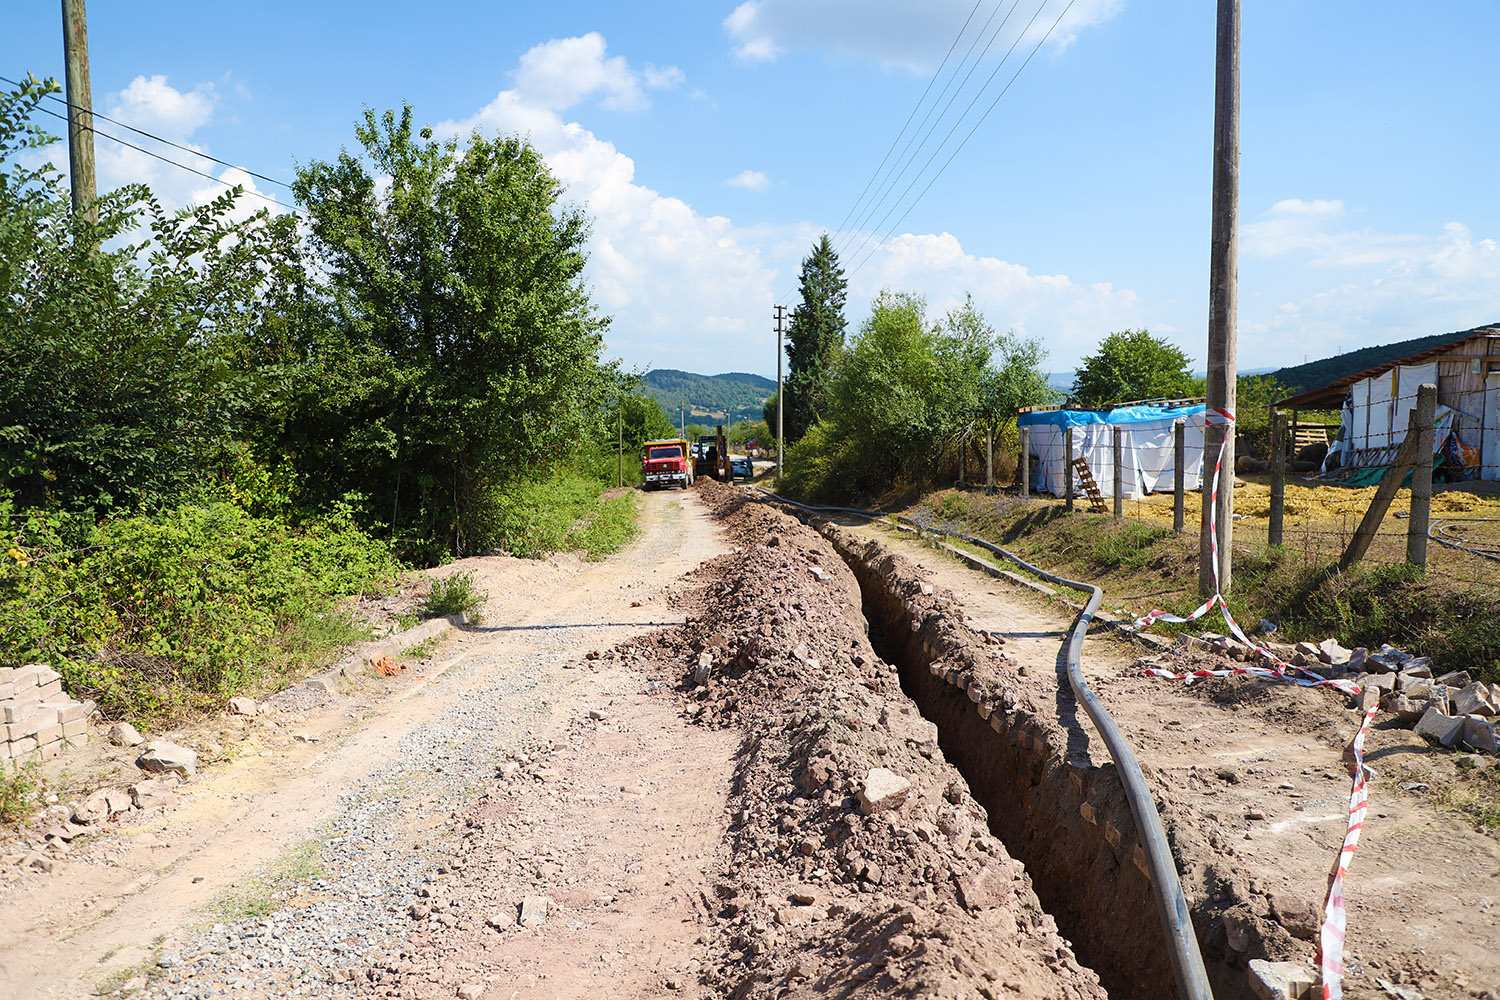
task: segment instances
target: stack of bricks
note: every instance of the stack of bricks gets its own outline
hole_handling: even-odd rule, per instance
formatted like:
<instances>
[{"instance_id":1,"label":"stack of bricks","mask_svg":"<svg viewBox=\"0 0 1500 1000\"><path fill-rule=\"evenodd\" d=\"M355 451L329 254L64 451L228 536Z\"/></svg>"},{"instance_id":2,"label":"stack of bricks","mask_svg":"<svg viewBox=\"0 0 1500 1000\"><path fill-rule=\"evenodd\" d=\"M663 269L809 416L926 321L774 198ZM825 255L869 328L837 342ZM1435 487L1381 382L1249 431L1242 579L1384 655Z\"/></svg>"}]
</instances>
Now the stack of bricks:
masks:
<instances>
[{"instance_id":1,"label":"stack of bricks","mask_svg":"<svg viewBox=\"0 0 1500 1000\"><path fill-rule=\"evenodd\" d=\"M0 760L10 759L26 761L54 759L65 747L82 745L88 741L88 721L95 708L93 702L73 700L63 693L60 675L44 664L33 664L18 668L0 668Z\"/></svg>"}]
</instances>

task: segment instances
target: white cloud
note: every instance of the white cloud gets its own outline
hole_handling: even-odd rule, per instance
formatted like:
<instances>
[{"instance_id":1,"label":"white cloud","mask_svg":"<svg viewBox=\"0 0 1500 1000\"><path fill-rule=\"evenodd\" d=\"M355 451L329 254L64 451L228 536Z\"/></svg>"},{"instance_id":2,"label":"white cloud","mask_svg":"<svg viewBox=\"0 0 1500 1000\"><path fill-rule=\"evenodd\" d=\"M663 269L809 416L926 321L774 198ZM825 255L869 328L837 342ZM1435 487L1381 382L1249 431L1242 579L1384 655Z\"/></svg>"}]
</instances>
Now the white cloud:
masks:
<instances>
[{"instance_id":1,"label":"white cloud","mask_svg":"<svg viewBox=\"0 0 1500 1000\"><path fill-rule=\"evenodd\" d=\"M201 83L189 92L179 91L167 84L165 75L155 75L150 77L138 76L124 89L107 102L107 113L110 117L140 129L175 140L187 137L210 121L218 101L213 83Z\"/></svg>"},{"instance_id":2,"label":"white cloud","mask_svg":"<svg viewBox=\"0 0 1500 1000\"><path fill-rule=\"evenodd\" d=\"M1083 30L1109 20L1124 4L1120 0L1046 0L1037 17L1008 13L1003 2L969 17L975 6L967 0L931 0L917 5L906 0L745 0L723 22L739 58L751 62L772 61L795 46L823 46L844 55L872 59L882 65L926 74L937 67L958 36L963 40L955 50L955 59L963 56L971 39L982 39L974 51L980 52L993 35L992 56L1003 53L1018 36L1028 45L1037 42L1052 28L1049 44L1057 49L1067 48Z\"/></svg>"},{"instance_id":3,"label":"white cloud","mask_svg":"<svg viewBox=\"0 0 1500 1000\"><path fill-rule=\"evenodd\" d=\"M605 57L606 41L597 31L582 36L552 40L534 47L524 54L514 75L516 95L521 95L527 104L540 109L562 111L596 95L603 107L621 111L642 111L650 106L641 84L650 89L672 89L686 81L686 75L676 66L660 68L648 63L641 74L634 72L623 57Z\"/></svg>"},{"instance_id":4,"label":"white cloud","mask_svg":"<svg viewBox=\"0 0 1500 1000\"><path fill-rule=\"evenodd\" d=\"M758 170L748 169L724 181L726 185L754 191L762 191L768 188L770 184L770 178L764 173Z\"/></svg>"},{"instance_id":5,"label":"white cloud","mask_svg":"<svg viewBox=\"0 0 1500 1000\"><path fill-rule=\"evenodd\" d=\"M1023 265L967 252L952 234L903 234L880 245L850 277L849 301L861 309L883 288L919 291L926 296L933 318L961 305L967 292L995 329L1039 338L1048 352L1048 365L1056 371L1073 365L1080 357L1092 352L1107 332L1150 323L1135 292L1105 282L1082 284L1062 274L1034 274ZM846 263L846 270L858 265L862 252ZM1159 333L1164 332L1158 324L1151 327Z\"/></svg>"},{"instance_id":6,"label":"white cloud","mask_svg":"<svg viewBox=\"0 0 1500 1000\"><path fill-rule=\"evenodd\" d=\"M1246 227L1245 245L1252 258L1280 258L1324 271L1343 271L1336 283L1274 306L1266 316L1247 315L1240 324L1259 353L1268 357L1283 356L1299 361L1305 352L1319 358L1356 347L1458 330L1500 320L1500 245L1492 238L1476 239L1465 224L1450 221L1437 234L1397 234L1345 227L1347 212L1342 202L1289 200L1276 203L1258 222Z\"/></svg>"},{"instance_id":7,"label":"white cloud","mask_svg":"<svg viewBox=\"0 0 1500 1000\"><path fill-rule=\"evenodd\" d=\"M636 183L634 161L592 131L558 114L556 87L546 86L534 93L522 88L539 78L517 74L516 87L502 92L472 117L436 126L441 133L526 134L567 189L567 199L585 205L593 224L587 274L597 306L615 317L607 335L609 352L633 365L703 371L775 371L773 303L795 287L798 265L822 230L812 224L744 226L723 217L702 215L681 200ZM1134 293L1104 284L1080 284L1063 275L1033 275L1023 266L966 252L953 236L905 235L885 242L851 281L849 319L855 326L880 287L924 292L937 314L957 304L970 291L996 327L1042 336L1059 368L1091 349L1104 332L1145 322ZM570 99L579 104L609 91L610 83L597 73L595 91L573 88ZM769 180L753 170L730 180L752 186ZM603 47L594 47L593 59L607 62ZM532 51L558 49L555 40Z\"/></svg>"}]
</instances>

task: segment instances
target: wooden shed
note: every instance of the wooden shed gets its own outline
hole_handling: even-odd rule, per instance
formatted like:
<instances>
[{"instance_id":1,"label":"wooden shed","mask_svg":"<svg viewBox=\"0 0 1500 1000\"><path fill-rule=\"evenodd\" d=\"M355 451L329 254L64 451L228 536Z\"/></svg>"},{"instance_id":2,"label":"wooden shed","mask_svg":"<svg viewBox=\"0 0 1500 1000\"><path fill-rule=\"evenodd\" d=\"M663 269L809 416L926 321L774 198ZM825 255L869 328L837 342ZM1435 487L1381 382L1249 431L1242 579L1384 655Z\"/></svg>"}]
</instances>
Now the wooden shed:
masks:
<instances>
[{"instance_id":1,"label":"wooden shed","mask_svg":"<svg viewBox=\"0 0 1500 1000\"><path fill-rule=\"evenodd\" d=\"M1289 411L1340 410L1342 419L1338 439L1330 450L1330 460L1345 468L1367 468L1387 465L1404 439L1419 384L1432 383L1438 387L1437 449L1445 450L1449 465L1469 479L1500 480L1500 324L1458 333L1451 342L1344 377L1328 386L1306 391L1279 401L1276 408Z\"/></svg>"}]
</instances>

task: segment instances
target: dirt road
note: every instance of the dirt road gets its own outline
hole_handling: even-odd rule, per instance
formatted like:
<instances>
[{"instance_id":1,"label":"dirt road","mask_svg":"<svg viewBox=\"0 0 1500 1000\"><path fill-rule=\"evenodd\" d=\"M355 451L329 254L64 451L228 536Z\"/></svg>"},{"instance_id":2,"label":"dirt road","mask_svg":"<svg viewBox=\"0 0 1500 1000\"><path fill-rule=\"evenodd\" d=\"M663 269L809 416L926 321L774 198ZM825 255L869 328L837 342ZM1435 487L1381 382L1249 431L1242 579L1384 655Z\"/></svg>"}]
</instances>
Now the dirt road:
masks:
<instances>
[{"instance_id":1,"label":"dirt road","mask_svg":"<svg viewBox=\"0 0 1500 1000\"><path fill-rule=\"evenodd\" d=\"M694 856L709 853L720 837L722 801L734 741L687 725L644 692L641 673L616 666L584 670L585 656L639 631L682 620L667 596L678 577L722 550L720 535L691 492L643 494L642 536L627 551L599 563L474 559L467 562L490 595L484 625L467 631L438 652L425 676L400 678L389 696L369 689L339 698L302 694L274 700L267 717L279 727L247 726L236 758L193 779L179 809L80 850L55 873L10 887L0 930L0 996L69 998L128 986L159 996L325 995L330 975L359 977L397 952L414 923L465 935L516 909L503 880L417 922L407 907L457 899L471 878L458 863L477 842L492 846L503 871L526 876L527 894L551 895L553 915L575 933L534 949L510 949L500 967L454 960L450 944L430 953L434 995L449 996L472 975L509 977L533 996L567 996L608 980L626 995L650 995L632 976L654 978L668 939L693 938ZM525 792L485 804L493 820L480 840L449 827L498 769L514 773L505 787ZM669 832L639 822L663 810L674 817ZM670 907L641 889L675 883ZM634 905L641 895L654 902L649 912Z\"/></svg>"}]
</instances>

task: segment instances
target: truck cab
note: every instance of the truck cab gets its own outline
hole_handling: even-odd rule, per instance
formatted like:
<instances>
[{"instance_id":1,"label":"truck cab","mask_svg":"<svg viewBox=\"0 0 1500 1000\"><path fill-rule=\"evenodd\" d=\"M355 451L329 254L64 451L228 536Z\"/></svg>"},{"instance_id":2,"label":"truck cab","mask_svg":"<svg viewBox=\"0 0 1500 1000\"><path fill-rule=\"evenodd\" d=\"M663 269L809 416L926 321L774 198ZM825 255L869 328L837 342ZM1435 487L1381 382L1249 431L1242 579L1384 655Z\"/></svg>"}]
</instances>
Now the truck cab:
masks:
<instances>
[{"instance_id":1,"label":"truck cab","mask_svg":"<svg viewBox=\"0 0 1500 1000\"><path fill-rule=\"evenodd\" d=\"M642 470L645 489L654 489L675 484L685 488L691 485L693 480L693 470L689 442L684 439L658 439L644 442L642 452Z\"/></svg>"}]
</instances>

